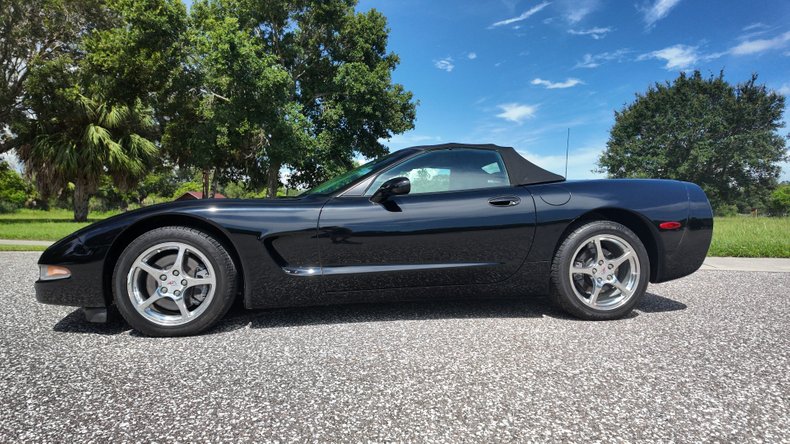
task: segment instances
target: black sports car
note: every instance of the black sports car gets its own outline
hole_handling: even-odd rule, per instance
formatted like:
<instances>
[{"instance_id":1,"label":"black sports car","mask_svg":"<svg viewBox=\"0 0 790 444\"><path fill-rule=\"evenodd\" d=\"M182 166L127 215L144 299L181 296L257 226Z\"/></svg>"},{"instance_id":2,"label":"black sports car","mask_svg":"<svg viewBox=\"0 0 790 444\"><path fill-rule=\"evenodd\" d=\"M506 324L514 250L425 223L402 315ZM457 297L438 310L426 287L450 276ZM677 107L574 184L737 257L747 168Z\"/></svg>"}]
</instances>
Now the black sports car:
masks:
<instances>
[{"instance_id":1,"label":"black sports car","mask_svg":"<svg viewBox=\"0 0 790 444\"><path fill-rule=\"evenodd\" d=\"M713 224L711 207L703 191L695 184L669 180L604 180L568 181L525 160L514 149L490 145L446 144L403 149L348 172L294 198L266 200L201 200L156 205L100 221L61 240L42 253L36 291L39 302L84 307L89 320L102 321L113 303L132 327L147 335L166 336L196 334L217 323L238 296L247 308L463 297L525 297L545 294L571 315L590 320L614 319L628 314L645 292L648 282L662 282L690 274L701 266L710 245Z\"/></svg>"}]
</instances>

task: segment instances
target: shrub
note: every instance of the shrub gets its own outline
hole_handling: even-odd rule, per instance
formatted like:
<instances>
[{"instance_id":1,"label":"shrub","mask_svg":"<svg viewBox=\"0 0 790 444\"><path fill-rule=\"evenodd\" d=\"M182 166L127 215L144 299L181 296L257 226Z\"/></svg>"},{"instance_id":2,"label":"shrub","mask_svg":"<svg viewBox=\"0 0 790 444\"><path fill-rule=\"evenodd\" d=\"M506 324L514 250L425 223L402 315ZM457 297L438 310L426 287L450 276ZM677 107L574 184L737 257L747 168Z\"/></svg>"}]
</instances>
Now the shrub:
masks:
<instances>
[{"instance_id":1,"label":"shrub","mask_svg":"<svg viewBox=\"0 0 790 444\"><path fill-rule=\"evenodd\" d=\"M723 217L736 216L738 213L738 209L737 205L731 204L724 204L715 208L714 214L719 217Z\"/></svg>"},{"instance_id":2,"label":"shrub","mask_svg":"<svg viewBox=\"0 0 790 444\"><path fill-rule=\"evenodd\" d=\"M29 197L32 197L32 187L14 170L5 162L0 162L0 213L11 212L21 207L25 204Z\"/></svg>"},{"instance_id":3,"label":"shrub","mask_svg":"<svg viewBox=\"0 0 790 444\"><path fill-rule=\"evenodd\" d=\"M790 183L786 183L778 186L771 195L770 204L770 213L774 216L783 216L790 213Z\"/></svg>"}]
</instances>

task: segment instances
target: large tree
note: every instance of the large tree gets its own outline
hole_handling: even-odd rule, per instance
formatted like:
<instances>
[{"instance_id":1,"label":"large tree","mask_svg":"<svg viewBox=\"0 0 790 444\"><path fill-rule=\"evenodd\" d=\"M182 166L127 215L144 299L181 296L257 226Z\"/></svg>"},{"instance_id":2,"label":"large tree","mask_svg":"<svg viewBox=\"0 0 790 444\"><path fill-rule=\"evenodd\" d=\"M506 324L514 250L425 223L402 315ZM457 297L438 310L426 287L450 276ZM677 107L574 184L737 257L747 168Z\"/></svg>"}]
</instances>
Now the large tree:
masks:
<instances>
[{"instance_id":1,"label":"large tree","mask_svg":"<svg viewBox=\"0 0 790 444\"><path fill-rule=\"evenodd\" d=\"M781 169L780 162L786 159L785 136L779 132L783 125L784 97L758 84L756 75L744 82L732 85L725 81L723 73L706 78L697 71L689 75L682 73L672 82L654 84L645 94L637 94L636 100L615 113L615 120L606 149L600 158L599 167L611 177L647 177L676 179L697 183L705 190L714 207L730 204L754 205L764 200L776 185Z\"/></svg>"},{"instance_id":2,"label":"large tree","mask_svg":"<svg viewBox=\"0 0 790 444\"><path fill-rule=\"evenodd\" d=\"M152 112L139 101L132 105L110 104L100 95L86 96L72 80L77 74L69 70L70 63L64 57L37 68L32 72L27 97L28 106L36 113L37 118L16 127L18 152L29 171L34 171L38 186L44 196L64 188L69 182L74 185L73 199L74 221L87 221L89 198L97 189L103 176L108 174L122 190L128 189L146 174L157 152L156 146L149 140L154 127Z\"/></svg>"},{"instance_id":3,"label":"large tree","mask_svg":"<svg viewBox=\"0 0 790 444\"><path fill-rule=\"evenodd\" d=\"M81 221L87 218L89 199L106 174L123 190L132 186L145 175L157 152L155 141L158 134L151 106L166 88L172 75L181 64L178 53L186 23L186 10L180 0L108 0L95 15L102 17L65 50L56 56L33 61L27 68L26 86L21 102L22 111L12 120L10 145L16 148L29 173L34 176L44 197L72 183L74 187L73 199L75 220Z\"/></svg>"},{"instance_id":4,"label":"large tree","mask_svg":"<svg viewBox=\"0 0 790 444\"><path fill-rule=\"evenodd\" d=\"M97 26L103 26L102 0L3 0L0 4L0 153L13 148L13 135L6 131L15 119L24 118L26 111L23 102L25 84L30 74L31 66L44 63L74 50L78 43L79 37Z\"/></svg>"},{"instance_id":5,"label":"large tree","mask_svg":"<svg viewBox=\"0 0 790 444\"><path fill-rule=\"evenodd\" d=\"M173 136L166 140L165 147L182 159L192 150L209 151L215 149L227 163L217 165L227 169L237 169L253 186L265 185L269 196L275 196L279 185L280 169L286 165L297 171L294 177L308 184L321 180L338 167L350 167L355 155L374 157L387 152L379 140L412 128L416 109L411 93L392 81L391 75L399 58L386 50L388 34L385 16L374 10L362 13L354 12L356 0L282 0L263 2L240 0L202 0L192 4L193 54L187 67L197 85L187 89L197 97L173 121ZM183 142L190 122L199 122L204 148L197 139L188 146Z\"/></svg>"}]
</instances>

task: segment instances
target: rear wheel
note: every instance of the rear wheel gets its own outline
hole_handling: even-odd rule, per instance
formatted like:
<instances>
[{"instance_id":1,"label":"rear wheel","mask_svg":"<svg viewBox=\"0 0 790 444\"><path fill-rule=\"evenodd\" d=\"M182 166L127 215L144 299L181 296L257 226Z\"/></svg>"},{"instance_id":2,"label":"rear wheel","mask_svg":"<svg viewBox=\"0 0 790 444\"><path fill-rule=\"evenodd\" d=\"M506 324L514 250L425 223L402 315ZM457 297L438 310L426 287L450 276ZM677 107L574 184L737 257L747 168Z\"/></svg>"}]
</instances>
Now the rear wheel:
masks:
<instances>
[{"instance_id":1,"label":"rear wheel","mask_svg":"<svg viewBox=\"0 0 790 444\"><path fill-rule=\"evenodd\" d=\"M552 300L563 310L579 318L591 320L604 320L620 318L628 314L643 296L648 284L650 267L648 254L640 239L627 227L611 221L596 221L581 226L566 237L556 252L552 266Z\"/></svg>"},{"instance_id":2,"label":"rear wheel","mask_svg":"<svg viewBox=\"0 0 790 444\"><path fill-rule=\"evenodd\" d=\"M232 259L222 244L206 233L188 227L164 227L147 232L131 242L123 252L115 268L113 278L113 292L116 305L124 318L133 328L148 336L177 336L197 334L215 324L229 310L236 292L236 271Z\"/></svg>"}]
</instances>

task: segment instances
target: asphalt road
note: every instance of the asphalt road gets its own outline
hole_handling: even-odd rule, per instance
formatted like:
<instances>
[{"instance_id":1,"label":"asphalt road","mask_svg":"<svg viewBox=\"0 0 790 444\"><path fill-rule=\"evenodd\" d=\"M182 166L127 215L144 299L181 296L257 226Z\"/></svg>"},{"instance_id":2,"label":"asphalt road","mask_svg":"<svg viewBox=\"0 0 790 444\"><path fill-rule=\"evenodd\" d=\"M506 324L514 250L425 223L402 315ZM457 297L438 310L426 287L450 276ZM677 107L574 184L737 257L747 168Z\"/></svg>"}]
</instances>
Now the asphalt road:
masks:
<instances>
[{"instance_id":1,"label":"asphalt road","mask_svg":"<svg viewBox=\"0 0 790 444\"><path fill-rule=\"evenodd\" d=\"M704 271L678 281L649 287L649 294L631 318L612 322L584 322L568 318L540 301L449 302L307 308L245 312L237 309L216 329L201 337L170 339L141 338L119 320L106 325L88 325L74 308L39 305L33 299L36 253L0 253L0 441L108 442L143 441L171 442L306 441L380 442L539 441L749 441L788 442L790 430L790 274Z\"/></svg>"}]
</instances>

